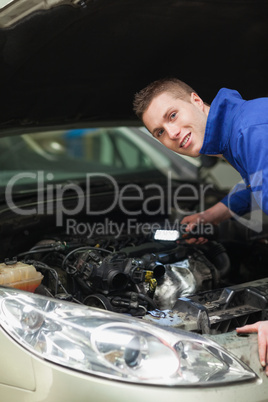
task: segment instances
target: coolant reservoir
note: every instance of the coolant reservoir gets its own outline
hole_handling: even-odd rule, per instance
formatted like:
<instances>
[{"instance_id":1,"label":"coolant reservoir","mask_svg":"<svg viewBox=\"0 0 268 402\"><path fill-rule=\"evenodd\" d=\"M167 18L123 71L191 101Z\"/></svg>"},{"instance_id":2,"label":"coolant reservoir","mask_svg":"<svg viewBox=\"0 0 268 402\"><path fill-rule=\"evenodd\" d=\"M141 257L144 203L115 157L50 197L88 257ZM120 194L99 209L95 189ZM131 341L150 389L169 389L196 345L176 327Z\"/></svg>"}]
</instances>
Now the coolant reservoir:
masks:
<instances>
[{"instance_id":1,"label":"coolant reservoir","mask_svg":"<svg viewBox=\"0 0 268 402\"><path fill-rule=\"evenodd\" d=\"M32 292L39 286L44 276L39 272L37 272L34 266L20 262L10 265L3 263L0 264L0 285L2 285L19 289L27 291Z\"/></svg>"}]
</instances>

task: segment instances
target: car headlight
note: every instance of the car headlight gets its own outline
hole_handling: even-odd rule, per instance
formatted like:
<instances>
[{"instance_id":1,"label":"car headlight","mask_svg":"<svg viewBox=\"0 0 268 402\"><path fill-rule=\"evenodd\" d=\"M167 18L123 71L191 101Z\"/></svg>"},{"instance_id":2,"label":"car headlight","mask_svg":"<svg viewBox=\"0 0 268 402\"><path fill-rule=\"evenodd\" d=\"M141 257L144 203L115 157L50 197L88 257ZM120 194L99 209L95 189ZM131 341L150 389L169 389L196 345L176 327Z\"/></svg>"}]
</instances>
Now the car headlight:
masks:
<instances>
[{"instance_id":1,"label":"car headlight","mask_svg":"<svg viewBox=\"0 0 268 402\"><path fill-rule=\"evenodd\" d=\"M245 365L232 356L217 344L198 335L177 330L169 331L140 321L131 317L61 301L33 294L5 288L0 288L0 323L4 330L21 345L36 355L65 367L83 372L117 380L166 386L205 385L226 384L226 382L243 381L256 379L256 375Z\"/></svg>"}]
</instances>

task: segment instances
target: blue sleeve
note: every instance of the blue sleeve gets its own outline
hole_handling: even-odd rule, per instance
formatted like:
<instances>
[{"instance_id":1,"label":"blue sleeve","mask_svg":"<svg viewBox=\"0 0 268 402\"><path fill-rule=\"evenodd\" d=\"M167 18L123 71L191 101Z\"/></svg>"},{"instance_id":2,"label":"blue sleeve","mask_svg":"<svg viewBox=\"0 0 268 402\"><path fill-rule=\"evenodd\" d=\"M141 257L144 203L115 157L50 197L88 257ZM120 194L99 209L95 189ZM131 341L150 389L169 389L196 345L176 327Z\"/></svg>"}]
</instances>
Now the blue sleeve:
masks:
<instances>
[{"instance_id":1,"label":"blue sleeve","mask_svg":"<svg viewBox=\"0 0 268 402\"><path fill-rule=\"evenodd\" d=\"M238 183L230 193L221 200L222 203L228 207L231 211L240 216L244 215L245 214L251 210L251 190L247 188L246 187L244 183Z\"/></svg>"},{"instance_id":2,"label":"blue sleeve","mask_svg":"<svg viewBox=\"0 0 268 402\"><path fill-rule=\"evenodd\" d=\"M239 136L238 141L239 156L238 160L242 166L243 163L248 176L244 179L246 184L250 184L252 193L256 202L263 211L268 215L268 124L256 124L250 126ZM252 200L249 198L249 206L250 210L256 209L252 204Z\"/></svg>"}]
</instances>

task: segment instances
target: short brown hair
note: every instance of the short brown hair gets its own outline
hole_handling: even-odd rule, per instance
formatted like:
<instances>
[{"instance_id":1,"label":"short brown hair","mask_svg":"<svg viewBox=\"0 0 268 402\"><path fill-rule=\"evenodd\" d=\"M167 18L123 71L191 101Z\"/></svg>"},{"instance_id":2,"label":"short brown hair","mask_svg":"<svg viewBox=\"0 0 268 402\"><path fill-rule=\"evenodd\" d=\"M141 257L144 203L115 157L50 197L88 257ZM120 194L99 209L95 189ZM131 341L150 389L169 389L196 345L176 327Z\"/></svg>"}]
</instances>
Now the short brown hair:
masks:
<instances>
[{"instance_id":1,"label":"short brown hair","mask_svg":"<svg viewBox=\"0 0 268 402\"><path fill-rule=\"evenodd\" d=\"M134 111L138 117L142 120L143 115L149 106L152 100L157 96L164 92L168 92L172 94L176 98L185 100L191 93L195 92L194 89L182 81L176 78L163 78L165 79L160 79L153 82L135 94L133 103L133 107Z\"/></svg>"}]
</instances>

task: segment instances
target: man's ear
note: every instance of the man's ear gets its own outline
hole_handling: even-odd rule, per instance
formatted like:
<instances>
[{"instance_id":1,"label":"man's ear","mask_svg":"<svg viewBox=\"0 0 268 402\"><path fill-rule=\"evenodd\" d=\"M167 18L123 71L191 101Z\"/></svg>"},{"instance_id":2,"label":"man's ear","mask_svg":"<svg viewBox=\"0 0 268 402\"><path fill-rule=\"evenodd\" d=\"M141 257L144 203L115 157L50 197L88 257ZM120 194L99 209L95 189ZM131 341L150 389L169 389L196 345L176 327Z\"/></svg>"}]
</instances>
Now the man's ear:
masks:
<instances>
[{"instance_id":1,"label":"man's ear","mask_svg":"<svg viewBox=\"0 0 268 402\"><path fill-rule=\"evenodd\" d=\"M199 107L200 109L204 111L204 103L202 99L194 92L192 92L191 95L191 102L195 105Z\"/></svg>"}]
</instances>

